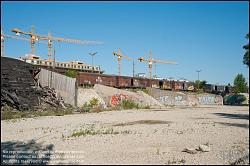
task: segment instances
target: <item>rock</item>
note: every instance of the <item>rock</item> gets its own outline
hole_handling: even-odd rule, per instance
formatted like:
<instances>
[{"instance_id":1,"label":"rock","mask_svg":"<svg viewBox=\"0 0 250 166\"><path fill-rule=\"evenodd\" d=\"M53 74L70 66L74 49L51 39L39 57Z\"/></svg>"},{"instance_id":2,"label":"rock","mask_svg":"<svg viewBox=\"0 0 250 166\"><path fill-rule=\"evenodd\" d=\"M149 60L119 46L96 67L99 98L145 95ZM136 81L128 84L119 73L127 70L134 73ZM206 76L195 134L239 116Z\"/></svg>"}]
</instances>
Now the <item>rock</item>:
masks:
<instances>
[{"instance_id":1,"label":"rock","mask_svg":"<svg viewBox=\"0 0 250 166\"><path fill-rule=\"evenodd\" d=\"M198 150L196 151L209 152L211 150L209 146L207 145L199 145L199 148L195 150Z\"/></svg>"},{"instance_id":2,"label":"rock","mask_svg":"<svg viewBox=\"0 0 250 166\"><path fill-rule=\"evenodd\" d=\"M182 152L186 152L190 154L196 154L197 152L195 149L191 148L186 148L182 150Z\"/></svg>"}]
</instances>

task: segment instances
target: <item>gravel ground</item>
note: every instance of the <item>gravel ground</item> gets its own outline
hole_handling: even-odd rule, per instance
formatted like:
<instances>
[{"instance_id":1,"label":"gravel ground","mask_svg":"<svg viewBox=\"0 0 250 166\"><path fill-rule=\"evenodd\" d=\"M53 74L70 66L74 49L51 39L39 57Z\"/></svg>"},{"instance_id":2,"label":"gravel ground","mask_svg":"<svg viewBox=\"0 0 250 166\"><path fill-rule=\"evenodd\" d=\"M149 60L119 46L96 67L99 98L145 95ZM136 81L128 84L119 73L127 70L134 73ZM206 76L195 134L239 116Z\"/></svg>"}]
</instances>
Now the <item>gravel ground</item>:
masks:
<instances>
[{"instance_id":1,"label":"gravel ground","mask_svg":"<svg viewBox=\"0 0 250 166\"><path fill-rule=\"evenodd\" d=\"M96 113L67 115L65 116L42 117L18 120L1 121L1 149L4 154L10 154L9 150L21 150L25 151L30 150L44 152L40 157L44 163L49 164L88 164L204 164L230 164L234 162L244 164L249 164L249 107L239 106L208 106L210 107L188 108L171 108L164 110L137 110L115 111ZM210 152L198 152L195 154L191 154L181 151L185 148L197 148L202 144L209 144ZM73 132L84 130L92 134L76 137L72 136ZM10 162L12 161L2 154L1 158L1 162ZM23 157L24 162L29 160ZM49 153L45 157L45 152ZM30 160L35 163L35 159Z\"/></svg>"}]
</instances>

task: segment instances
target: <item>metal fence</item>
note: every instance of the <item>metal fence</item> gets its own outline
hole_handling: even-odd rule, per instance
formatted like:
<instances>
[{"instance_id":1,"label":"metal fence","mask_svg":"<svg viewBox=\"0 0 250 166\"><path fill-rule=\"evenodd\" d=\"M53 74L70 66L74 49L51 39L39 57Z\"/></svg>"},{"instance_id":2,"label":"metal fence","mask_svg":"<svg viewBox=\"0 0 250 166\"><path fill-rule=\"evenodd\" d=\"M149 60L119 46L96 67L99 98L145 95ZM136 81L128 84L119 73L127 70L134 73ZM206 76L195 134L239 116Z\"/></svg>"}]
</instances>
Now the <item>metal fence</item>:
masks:
<instances>
[{"instance_id":1,"label":"metal fence","mask_svg":"<svg viewBox=\"0 0 250 166\"><path fill-rule=\"evenodd\" d=\"M51 88L54 88L58 94L59 95L64 98L65 103L71 104L72 105L76 105L77 97L77 93L76 78L71 78L64 75L53 72L45 69L41 68L41 70L37 76L38 80L38 83L43 87L47 86Z\"/></svg>"}]
</instances>

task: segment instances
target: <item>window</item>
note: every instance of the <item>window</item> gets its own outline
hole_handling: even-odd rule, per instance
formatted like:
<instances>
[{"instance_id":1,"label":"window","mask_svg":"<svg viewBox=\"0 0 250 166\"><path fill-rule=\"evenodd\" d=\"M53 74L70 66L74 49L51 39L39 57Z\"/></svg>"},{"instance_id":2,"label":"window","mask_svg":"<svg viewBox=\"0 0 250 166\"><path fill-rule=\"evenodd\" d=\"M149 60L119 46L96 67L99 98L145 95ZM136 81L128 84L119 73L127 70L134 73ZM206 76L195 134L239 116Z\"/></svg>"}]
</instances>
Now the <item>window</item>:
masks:
<instances>
[{"instance_id":1,"label":"window","mask_svg":"<svg viewBox=\"0 0 250 166\"><path fill-rule=\"evenodd\" d=\"M66 67L66 64L64 64L64 67Z\"/></svg>"},{"instance_id":2,"label":"window","mask_svg":"<svg viewBox=\"0 0 250 166\"><path fill-rule=\"evenodd\" d=\"M49 65L52 65L52 62L49 62Z\"/></svg>"},{"instance_id":3,"label":"window","mask_svg":"<svg viewBox=\"0 0 250 166\"><path fill-rule=\"evenodd\" d=\"M59 65L62 67L63 67L63 64Z\"/></svg>"},{"instance_id":4,"label":"window","mask_svg":"<svg viewBox=\"0 0 250 166\"><path fill-rule=\"evenodd\" d=\"M76 68L76 65L74 65L74 68Z\"/></svg>"},{"instance_id":5,"label":"window","mask_svg":"<svg viewBox=\"0 0 250 166\"><path fill-rule=\"evenodd\" d=\"M45 62L45 65L47 65L47 62Z\"/></svg>"},{"instance_id":6,"label":"window","mask_svg":"<svg viewBox=\"0 0 250 166\"><path fill-rule=\"evenodd\" d=\"M31 63L34 63L33 59L32 61L31 59Z\"/></svg>"}]
</instances>

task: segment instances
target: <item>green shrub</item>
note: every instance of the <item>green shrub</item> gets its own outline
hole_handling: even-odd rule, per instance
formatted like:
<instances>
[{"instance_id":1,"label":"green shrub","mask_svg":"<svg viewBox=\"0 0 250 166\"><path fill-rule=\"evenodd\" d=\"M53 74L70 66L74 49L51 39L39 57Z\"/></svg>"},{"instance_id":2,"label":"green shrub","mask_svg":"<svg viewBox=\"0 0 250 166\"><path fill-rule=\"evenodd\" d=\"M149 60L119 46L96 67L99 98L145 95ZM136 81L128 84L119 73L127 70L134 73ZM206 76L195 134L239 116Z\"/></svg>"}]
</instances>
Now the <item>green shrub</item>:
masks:
<instances>
[{"instance_id":1,"label":"green shrub","mask_svg":"<svg viewBox=\"0 0 250 166\"><path fill-rule=\"evenodd\" d=\"M92 98L90 101L90 106L93 108L97 106L98 106L99 102L100 101L96 98Z\"/></svg>"},{"instance_id":2,"label":"green shrub","mask_svg":"<svg viewBox=\"0 0 250 166\"><path fill-rule=\"evenodd\" d=\"M93 108L89 105L91 104L86 103L81 107L81 111L86 112L91 112L89 111Z\"/></svg>"},{"instance_id":3,"label":"green shrub","mask_svg":"<svg viewBox=\"0 0 250 166\"><path fill-rule=\"evenodd\" d=\"M142 91L147 94L149 94L149 90L147 89L143 89Z\"/></svg>"},{"instance_id":4,"label":"green shrub","mask_svg":"<svg viewBox=\"0 0 250 166\"><path fill-rule=\"evenodd\" d=\"M124 109L131 109L135 108L138 109L139 107L139 105L132 101L128 100L123 100L121 103L121 107Z\"/></svg>"},{"instance_id":5,"label":"green shrub","mask_svg":"<svg viewBox=\"0 0 250 166\"><path fill-rule=\"evenodd\" d=\"M75 70L70 69L66 71L65 74L66 76L74 78L77 76L77 71Z\"/></svg>"},{"instance_id":6,"label":"green shrub","mask_svg":"<svg viewBox=\"0 0 250 166\"><path fill-rule=\"evenodd\" d=\"M95 107L97 112L102 112L97 110L100 110L96 108L98 107L97 106L99 105L99 100L96 98L92 98L89 102L88 104L87 102L85 103L84 104L81 108L82 111L85 112L89 112L93 110Z\"/></svg>"}]
</instances>

